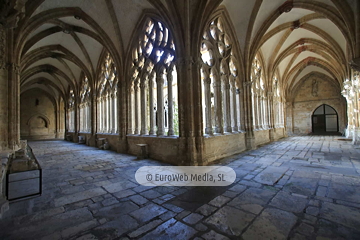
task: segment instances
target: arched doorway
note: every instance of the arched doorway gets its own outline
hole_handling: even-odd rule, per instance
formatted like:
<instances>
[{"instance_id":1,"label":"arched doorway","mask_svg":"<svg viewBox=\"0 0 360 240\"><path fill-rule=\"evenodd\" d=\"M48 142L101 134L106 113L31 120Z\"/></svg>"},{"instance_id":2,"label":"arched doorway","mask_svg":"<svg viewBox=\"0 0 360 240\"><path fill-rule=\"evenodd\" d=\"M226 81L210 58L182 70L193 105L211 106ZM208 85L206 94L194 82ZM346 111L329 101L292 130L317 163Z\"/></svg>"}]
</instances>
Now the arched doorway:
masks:
<instances>
[{"instance_id":1,"label":"arched doorway","mask_svg":"<svg viewBox=\"0 0 360 240\"><path fill-rule=\"evenodd\" d=\"M339 129L338 119L338 115L335 109L328 105L324 104L320 106L313 112L312 119L312 132L315 133L337 133Z\"/></svg>"}]
</instances>

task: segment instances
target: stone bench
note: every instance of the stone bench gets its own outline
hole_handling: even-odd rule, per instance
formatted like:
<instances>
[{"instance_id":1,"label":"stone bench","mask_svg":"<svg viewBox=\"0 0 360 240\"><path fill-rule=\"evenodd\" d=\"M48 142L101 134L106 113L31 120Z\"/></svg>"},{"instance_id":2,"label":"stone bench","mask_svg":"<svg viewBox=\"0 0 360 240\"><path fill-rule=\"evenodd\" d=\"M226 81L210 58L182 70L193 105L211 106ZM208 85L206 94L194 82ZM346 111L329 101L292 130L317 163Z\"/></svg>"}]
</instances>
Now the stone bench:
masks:
<instances>
[{"instance_id":1,"label":"stone bench","mask_svg":"<svg viewBox=\"0 0 360 240\"><path fill-rule=\"evenodd\" d=\"M148 145L146 144L135 144L137 145L139 149L138 151L137 158L138 160L143 159L149 158L148 157Z\"/></svg>"},{"instance_id":2,"label":"stone bench","mask_svg":"<svg viewBox=\"0 0 360 240\"><path fill-rule=\"evenodd\" d=\"M68 141L72 141L73 140L73 136L71 135L66 135L66 140Z\"/></svg>"},{"instance_id":3,"label":"stone bench","mask_svg":"<svg viewBox=\"0 0 360 240\"><path fill-rule=\"evenodd\" d=\"M99 149L108 150L110 149L110 146L106 139L107 138L97 138L97 145Z\"/></svg>"},{"instance_id":4,"label":"stone bench","mask_svg":"<svg viewBox=\"0 0 360 240\"><path fill-rule=\"evenodd\" d=\"M78 136L78 143L81 144L85 144L86 142L85 136Z\"/></svg>"}]
</instances>

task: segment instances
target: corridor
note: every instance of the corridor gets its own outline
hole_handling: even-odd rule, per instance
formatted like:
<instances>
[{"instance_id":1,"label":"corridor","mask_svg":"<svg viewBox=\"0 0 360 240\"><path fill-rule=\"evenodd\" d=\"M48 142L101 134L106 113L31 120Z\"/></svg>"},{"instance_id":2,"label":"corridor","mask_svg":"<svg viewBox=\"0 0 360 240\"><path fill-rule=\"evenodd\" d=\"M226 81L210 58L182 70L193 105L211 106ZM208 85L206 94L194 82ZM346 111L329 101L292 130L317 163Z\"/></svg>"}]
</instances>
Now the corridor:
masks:
<instances>
[{"instance_id":1,"label":"corridor","mask_svg":"<svg viewBox=\"0 0 360 240\"><path fill-rule=\"evenodd\" d=\"M84 145L62 141L40 141L28 142L43 169L43 192L42 196L10 204L10 210L0 222L0 239L7 239L151 239L318 239L360 239L360 148L340 136L306 136L302 137L291 137L217 161L216 164L233 168L237 176L235 183L226 187L145 187L138 184L133 176L140 166L166 165L154 160L136 160L135 156L106 151Z\"/></svg>"}]
</instances>

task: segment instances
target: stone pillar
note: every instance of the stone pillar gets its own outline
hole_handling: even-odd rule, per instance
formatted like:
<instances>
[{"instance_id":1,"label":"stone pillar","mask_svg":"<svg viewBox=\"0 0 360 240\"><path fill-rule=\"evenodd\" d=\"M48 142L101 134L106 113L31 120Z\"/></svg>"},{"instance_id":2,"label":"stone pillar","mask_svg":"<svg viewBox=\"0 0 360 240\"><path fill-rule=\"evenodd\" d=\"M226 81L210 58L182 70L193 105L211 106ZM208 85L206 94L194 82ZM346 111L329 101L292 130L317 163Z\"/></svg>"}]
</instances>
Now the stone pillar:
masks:
<instances>
[{"instance_id":1,"label":"stone pillar","mask_svg":"<svg viewBox=\"0 0 360 240\"><path fill-rule=\"evenodd\" d=\"M115 91L114 94L114 126L115 124L114 129L114 131L117 135L119 132L119 121L118 106L118 102L117 91Z\"/></svg>"},{"instance_id":2,"label":"stone pillar","mask_svg":"<svg viewBox=\"0 0 360 240\"><path fill-rule=\"evenodd\" d=\"M360 89L360 80L359 71L354 71L352 82L352 90L354 94L353 101L354 112L353 110L354 117L353 115L354 121L353 141L353 144L358 145L360 145L360 113L359 115L360 107L359 101L360 93L359 95Z\"/></svg>"},{"instance_id":3,"label":"stone pillar","mask_svg":"<svg viewBox=\"0 0 360 240\"><path fill-rule=\"evenodd\" d=\"M239 114L238 125L239 131L244 131L246 127L245 128L246 122L245 113L246 105L244 101L245 98L244 89L240 89L239 86L236 91L237 91L237 100L239 104L238 108ZM251 99L250 100L251 102Z\"/></svg>"},{"instance_id":4,"label":"stone pillar","mask_svg":"<svg viewBox=\"0 0 360 240\"><path fill-rule=\"evenodd\" d=\"M101 113L102 121L102 128L101 132L104 133L106 132L106 116L107 118L106 111L106 96L102 96L101 98L102 106L102 115Z\"/></svg>"},{"instance_id":5,"label":"stone pillar","mask_svg":"<svg viewBox=\"0 0 360 240\"><path fill-rule=\"evenodd\" d=\"M294 116L293 109L293 102L286 102L286 113L287 115L286 120L286 124L287 134L290 135L294 134Z\"/></svg>"},{"instance_id":6,"label":"stone pillar","mask_svg":"<svg viewBox=\"0 0 360 240\"><path fill-rule=\"evenodd\" d=\"M254 124L254 128L255 130L259 128L258 108L258 99L256 89L254 89L253 96L253 107L254 109L253 114L254 122L253 120Z\"/></svg>"},{"instance_id":7,"label":"stone pillar","mask_svg":"<svg viewBox=\"0 0 360 240\"><path fill-rule=\"evenodd\" d=\"M139 134L140 132L139 126L140 124L139 100L139 79L136 79L134 85L134 93L135 109L134 113L135 121L135 130L134 134Z\"/></svg>"},{"instance_id":8,"label":"stone pillar","mask_svg":"<svg viewBox=\"0 0 360 240\"><path fill-rule=\"evenodd\" d=\"M205 133L211 135L213 135L212 121L211 114L211 93L210 89L211 79L208 75L204 79L204 89L205 97L205 125L206 123L205 129Z\"/></svg>"},{"instance_id":9,"label":"stone pillar","mask_svg":"<svg viewBox=\"0 0 360 240\"><path fill-rule=\"evenodd\" d=\"M271 91L267 92L267 96L268 102L267 100L268 106L268 126L270 129L270 141L274 141L275 137L274 136L275 132L275 128L274 124L275 118L274 113L275 115L273 97L273 92L269 92Z\"/></svg>"},{"instance_id":10,"label":"stone pillar","mask_svg":"<svg viewBox=\"0 0 360 240\"><path fill-rule=\"evenodd\" d=\"M146 81L145 83L146 79L147 78L142 79L140 85L141 103L141 130L140 134L142 135L146 135L147 133L147 106Z\"/></svg>"},{"instance_id":11,"label":"stone pillar","mask_svg":"<svg viewBox=\"0 0 360 240\"><path fill-rule=\"evenodd\" d=\"M128 97L129 102L128 119L127 117L128 125L127 134L133 134L134 132L133 125L134 119L133 119L134 117L133 112L134 114L134 109L133 107L135 103L134 102L134 94L135 96L134 87L134 81L133 81L129 84L131 84L128 94L129 94Z\"/></svg>"},{"instance_id":12,"label":"stone pillar","mask_svg":"<svg viewBox=\"0 0 360 240\"><path fill-rule=\"evenodd\" d=\"M243 83L244 92L243 96L244 108L244 113L246 137L246 145L247 149L253 149L255 148L255 144L254 131L253 133L254 127L253 121L254 115L254 111L252 110L252 106L257 103L256 102L252 92L252 86L253 82L249 81Z\"/></svg>"},{"instance_id":13,"label":"stone pillar","mask_svg":"<svg viewBox=\"0 0 360 240\"><path fill-rule=\"evenodd\" d=\"M168 124L169 122L168 129L168 135L170 136L174 135L174 131L173 106L173 88L172 86L173 82L172 69L171 67L167 74L168 88Z\"/></svg>"},{"instance_id":14,"label":"stone pillar","mask_svg":"<svg viewBox=\"0 0 360 240\"><path fill-rule=\"evenodd\" d=\"M232 79L231 84L231 98L232 106L231 106L233 114L232 117L233 124L232 129L232 131L237 132L239 129L238 125L238 121L237 114L240 110L239 106L237 106L236 94L237 95L236 83L235 79Z\"/></svg>"},{"instance_id":15,"label":"stone pillar","mask_svg":"<svg viewBox=\"0 0 360 240\"><path fill-rule=\"evenodd\" d=\"M114 93L112 92L110 96L111 96L111 133L114 134L116 133L115 126L115 122L117 121L115 111L115 105L116 105Z\"/></svg>"},{"instance_id":16,"label":"stone pillar","mask_svg":"<svg viewBox=\"0 0 360 240\"><path fill-rule=\"evenodd\" d=\"M221 79L217 76L215 77L214 86L214 90L215 108L215 132L218 133L222 134L224 131L223 126L223 122L222 95L222 88Z\"/></svg>"},{"instance_id":17,"label":"stone pillar","mask_svg":"<svg viewBox=\"0 0 360 240\"><path fill-rule=\"evenodd\" d=\"M163 136L164 134L164 92L163 94L164 83L163 74L159 74L159 72L158 71L156 75L157 89L157 135L159 136Z\"/></svg>"},{"instance_id":18,"label":"stone pillar","mask_svg":"<svg viewBox=\"0 0 360 240\"><path fill-rule=\"evenodd\" d=\"M230 99L230 85L229 80L227 75L224 82L224 93L225 97L224 101L225 109L224 107L225 112L225 116L226 132L232 132L231 121L231 116Z\"/></svg>"},{"instance_id":19,"label":"stone pillar","mask_svg":"<svg viewBox=\"0 0 360 240\"><path fill-rule=\"evenodd\" d=\"M150 124L149 135L154 135L155 133L155 121L156 123L155 117L155 113L154 96L154 80L155 72L154 70L150 73L149 80L149 108Z\"/></svg>"},{"instance_id":20,"label":"stone pillar","mask_svg":"<svg viewBox=\"0 0 360 240\"><path fill-rule=\"evenodd\" d=\"M107 126L106 131L107 133L111 133L111 115L112 117L111 110L111 101L110 92L108 92L106 96L106 100L107 116Z\"/></svg>"}]
</instances>

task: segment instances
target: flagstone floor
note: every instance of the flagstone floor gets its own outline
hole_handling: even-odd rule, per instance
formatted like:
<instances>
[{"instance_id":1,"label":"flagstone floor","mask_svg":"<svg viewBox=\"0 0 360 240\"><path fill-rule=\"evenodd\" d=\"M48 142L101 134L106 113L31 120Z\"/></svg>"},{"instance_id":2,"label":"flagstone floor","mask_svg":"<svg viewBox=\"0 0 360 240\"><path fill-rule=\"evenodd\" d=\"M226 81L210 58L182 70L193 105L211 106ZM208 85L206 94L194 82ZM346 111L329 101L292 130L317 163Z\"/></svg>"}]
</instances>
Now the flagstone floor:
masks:
<instances>
[{"instance_id":1,"label":"flagstone floor","mask_svg":"<svg viewBox=\"0 0 360 240\"><path fill-rule=\"evenodd\" d=\"M10 204L10 209L0 221L0 239L76 239L80 240L93 239L245 239L360 239L360 148L338 136L306 136L302 137L289 137L262 147L223 159L215 164L233 168L238 176L232 185L225 187L147 187L139 185L136 181L134 175L137 169L142 166L167 165L151 160L135 160L136 157L63 141L40 141L28 142L43 169L43 192L42 196Z\"/></svg>"}]
</instances>

